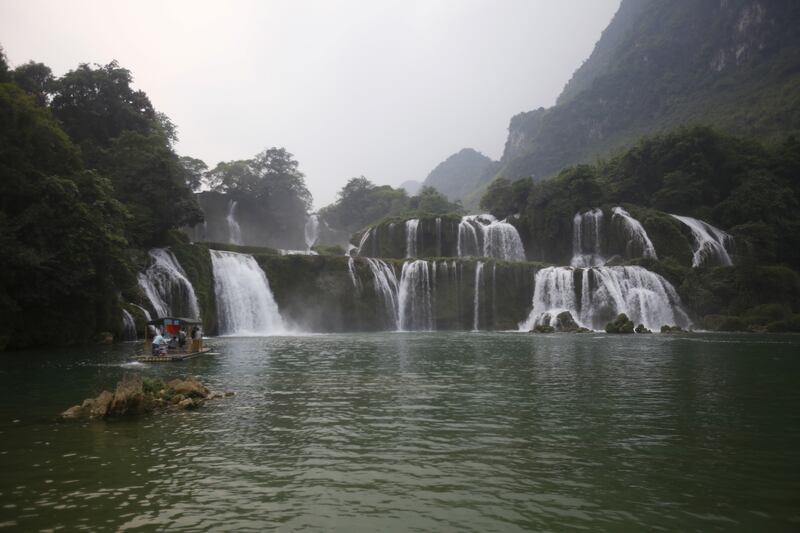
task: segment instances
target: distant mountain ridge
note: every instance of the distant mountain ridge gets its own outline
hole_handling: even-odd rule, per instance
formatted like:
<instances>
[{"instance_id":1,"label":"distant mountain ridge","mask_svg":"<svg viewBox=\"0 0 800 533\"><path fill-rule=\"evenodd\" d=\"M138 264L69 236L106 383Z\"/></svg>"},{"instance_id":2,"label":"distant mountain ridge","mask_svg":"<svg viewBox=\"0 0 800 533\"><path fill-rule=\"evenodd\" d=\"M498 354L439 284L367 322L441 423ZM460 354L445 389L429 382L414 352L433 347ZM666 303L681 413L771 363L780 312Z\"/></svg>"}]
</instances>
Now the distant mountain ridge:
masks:
<instances>
[{"instance_id":1,"label":"distant mountain ridge","mask_svg":"<svg viewBox=\"0 0 800 533\"><path fill-rule=\"evenodd\" d=\"M464 199L468 194L493 176L499 167L499 163L471 148L465 148L452 155L435 167L425 179L424 185L434 187L452 201Z\"/></svg>"}]
</instances>

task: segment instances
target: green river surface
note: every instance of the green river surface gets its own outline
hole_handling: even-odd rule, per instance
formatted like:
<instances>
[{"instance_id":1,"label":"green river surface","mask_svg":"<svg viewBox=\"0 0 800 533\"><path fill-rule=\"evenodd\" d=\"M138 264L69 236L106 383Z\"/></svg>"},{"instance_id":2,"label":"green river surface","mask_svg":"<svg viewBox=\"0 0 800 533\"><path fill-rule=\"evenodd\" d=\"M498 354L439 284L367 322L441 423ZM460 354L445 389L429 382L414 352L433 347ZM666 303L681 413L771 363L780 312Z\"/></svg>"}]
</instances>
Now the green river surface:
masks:
<instances>
[{"instance_id":1,"label":"green river surface","mask_svg":"<svg viewBox=\"0 0 800 533\"><path fill-rule=\"evenodd\" d=\"M0 354L0 526L15 530L174 530L503 531L527 530L648 531L800 531L800 336L711 334L614 336L602 334L439 333L322 334L265 338L218 338L209 340L219 353L182 363L129 365L135 344ZM193 412L170 410L137 419L67 423L54 420L60 411L115 385L126 371L165 378L194 374L216 391L236 391L234 398L216 400Z\"/></svg>"}]
</instances>

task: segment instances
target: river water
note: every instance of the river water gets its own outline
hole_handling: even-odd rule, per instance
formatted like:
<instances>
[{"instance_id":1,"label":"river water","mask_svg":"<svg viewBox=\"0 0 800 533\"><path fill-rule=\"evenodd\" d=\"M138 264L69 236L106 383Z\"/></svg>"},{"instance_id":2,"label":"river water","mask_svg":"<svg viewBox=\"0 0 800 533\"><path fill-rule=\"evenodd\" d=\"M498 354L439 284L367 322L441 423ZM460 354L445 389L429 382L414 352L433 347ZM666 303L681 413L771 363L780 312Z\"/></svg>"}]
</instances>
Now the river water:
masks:
<instances>
[{"instance_id":1,"label":"river water","mask_svg":"<svg viewBox=\"0 0 800 533\"><path fill-rule=\"evenodd\" d=\"M218 353L179 364L126 366L135 345L2 354L0 364L0 526L27 531L61 527L69 530L186 529L190 530L277 529L465 531L567 530L800 530L800 340L799 336L713 335L538 335L507 333L388 333L259 338L213 338ZM193 373L217 390L236 390L235 398L217 400L194 412L168 411L136 420L70 423L53 421L58 412L115 384L125 371L166 378Z\"/></svg>"}]
</instances>

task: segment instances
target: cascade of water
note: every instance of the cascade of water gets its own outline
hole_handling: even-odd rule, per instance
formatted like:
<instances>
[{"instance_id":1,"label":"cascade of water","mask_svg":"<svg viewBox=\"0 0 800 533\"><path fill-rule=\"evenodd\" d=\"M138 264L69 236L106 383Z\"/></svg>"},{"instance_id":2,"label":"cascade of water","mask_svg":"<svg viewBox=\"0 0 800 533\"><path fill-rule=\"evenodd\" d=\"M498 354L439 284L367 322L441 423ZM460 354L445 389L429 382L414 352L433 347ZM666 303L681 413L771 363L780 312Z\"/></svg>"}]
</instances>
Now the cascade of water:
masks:
<instances>
[{"instance_id":1,"label":"cascade of water","mask_svg":"<svg viewBox=\"0 0 800 533\"><path fill-rule=\"evenodd\" d=\"M211 250L219 328L221 334L230 335L268 335L284 333L286 329L265 274L251 255Z\"/></svg>"},{"instance_id":2,"label":"cascade of water","mask_svg":"<svg viewBox=\"0 0 800 533\"><path fill-rule=\"evenodd\" d=\"M410 219L405 222L406 240L406 258L415 258L417 254L419 219Z\"/></svg>"},{"instance_id":3,"label":"cascade of water","mask_svg":"<svg viewBox=\"0 0 800 533\"><path fill-rule=\"evenodd\" d=\"M478 232L476 225L472 223L472 217L463 217L458 226L457 252L459 257L471 257L480 256L482 248L479 241Z\"/></svg>"},{"instance_id":4,"label":"cascade of water","mask_svg":"<svg viewBox=\"0 0 800 533\"><path fill-rule=\"evenodd\" d=\"M398 282L393 268L383 261L377 259L367 258L367 262L373 275L374 285L376 293L381 297L385 307L387 319L390 325L395 329L399 328L398 305Z\"/></svg>"},{"instance_id":5,"label":"cascade of water","mask_svg":"<svg viewBox=\"0 0 800 533\"><path fill-rule=\"evenodd\" d=\"M657 330L664 325L678 325L686 328L691 324L681 305L680 299L672 285L664 278L639 266L590 268L584 271L584 278L591 278L586 284L591 288L582 297L582 305L580 313L580 321L592 329L600 329L619 313L624 313L636 324L643 324L650 329Z\"/></svg>"},{"instance_id":6,"label":"cascade of water","mask_svg":"<svg viewBox=\"0 0 800 533\"><path fill-rule=\"evenodd\" d=\"M530 331L535 325L556 325L556 316L562 312L568 311L577 316L577 307L573 268L565 267L547 267L536 272L534 279L533 307L527 319L519 325L521 331Z\"/></svg>"},{"instance_id":7,"label":"cascade of water","mask_svg":"<svg viewBox=\"0 0 800 533\"><path fill-rule=\"evenodd\" d=\"M520 236L516 228L505 220L499 221L493 216L488 214L464 216L459 224L457 248L459 257L491 257L507 261L525 261L525 253Z\"/></svg>"},{"instance_id":8,"label":"cascade of water","mask_svg":"<svg viewBox=\"0 0 800 533\"><path fill-rule=\"evenodd\" d=\"M127 341L137 341L137 335L135 322L133 317L127 310L123 308L122 311L122 340Z\"/></svg>"},{"instance_id":9,"label":"cascade of water","mask_svg":"<svg viewBox=\"0 0 800 533\"><path fill-rule=\"evenodd\" d=\"M639 221L632 217L626 210L618 206L612 209L612 223L617 223L622 225L622 233L626 239L626 258L640 257L657 259L655 249L645 230Z\"/></svg>"},{"instance_id":10,"label":"cascade of water","mask_svg":"<svg viewBox=\"0 0 800 533\"><path fill-rule=\"evenodd\" d=\"M703 221L689 217L676 215L672 216L690 228L693 238L693 258L692 267L704 265L732 266L733 262L727 250L733 247L734 240L731 235Z\"/></svg>"},{"instance_id":11,"label":"cascade of water","mask_svg":"<svg viewBox=\"0 0 800 533\"><path fill-rule=\"evenodd\" d=\"M406 261L402 269L398 295L399 321L399 330L405 331L420 330L434 330L432 303L431 284L430 278L429 263L423 260Z\"/></svg>"},{"instance_id":12,"label":"cascade of water","mask_svg":"<svg viewBox=\"0 0 800 533\"><path fill-rule=\"evenodd\" d=\"M480 321L480 288L483 282L483 270L484 264L481 262L477 262L476 265L474 285L473 321L473 331L479 331Z\"/></svg>"},{"instance_id":13,"label":"cascade of water","mask_svg":"<svg viewBox=\"0 0 800 533\"><path fill-rule=\"evenodd\" d=\"M348 259L348 272L354 287L356 291L360 290L360 284L356 275L355 268L355 260L351 255Z\"/></svg>"},{"instance_id":14,"label":"cascade of water","mask_svg":"<svg viewBox=\"0 0 800 533\"><path fill-rule=\"evenodd\" d=\"M435 220L436 244L436 253L437 257L442 257L442 221L441 217L437 217Z\"/></svg>"},{"instance_id":15,"label":"cascade of water","mask_svg":"<svg viewBox=\"0 0 800 533\"><path fill-rule=\"evenodd\" d=\"M497 303L496 280L496 266L498 265L494 262L492 269L492 328L496 328L497 322Z\"/></svg>"},{"instance_id":16,"label":"cascade of water","mask_svg":"<svg viewBox=\"0 0 800 533\"><path fill-rule=\"evenodd\" d=\"M603 222L603 212L598 207L583 213L576 213L573 219L573 255L570 265L576 267L599 266L605 264L605 259L601 253L601 234L600 230Z\"/></svg>"},{"instance_id":17,"label":"cascade of water","mask_svg":"<svg viewBox=\"0 0 800 533\"><path fill-rule=\"evenodd\" d=\"M304 229L305 242L308 250L310 251L319 238L319 216L316 214L312 214L308 216Z\"/></svg>"},{"instance_id":18,"label":"cascade of water","mask_svg":"<svg viewBox=\"0 0 800 533\"><path fill-rule=\"evenodd\" d=\"M357 248L357 255L362 256L363 249L371 234L373 228L368 228L362 235Z\"/></svg>"},{"instance_id":19,"label":"cascade of water","mask_svg":"<svg viewBox=\"0 0 800 533\"><path fill-rule=\"evenodd\" d=\"M664 324L686 327L690 325L688 317L682 309L680 300L673 286L662 277L639 266L595 267L578 270L571 267L548 267L537 272L534 285L533 308L528 318L520 324L520 330L528 331L540 323L556 327L558 314L568 310L578 325L592 329L602 329L606 323L612 320L620 313L624 313L636 324L644 324L646 328L658 330ZM576 272L582 274L580 304L578 299L575 282Z\"/></svg>"},{"instance_id":20,"label":"cascade of water","mask_svg":"<svg viewBox=\"0 0 800 533\"><path fill-rule=\"evenodd\" d=\"M152 320L151 315L149 311L143 307L133 303L130 305L133 305L142 311L146 321L148 322Z\"/></svg>"},{"instance_id":21,"label":"cascade of water","mask_svg":"<svg viewBox=\"0 0 800 533\"><path fill-rule=\"evenodd\" d=\"M169 249L155 248L149 251L149 255L153 262L144 272L137 275L138 283L150 301L158 317L171 316L181 316L189 318L199 318L200 314L198 302L194 289L185 272Z\"/></svg>"},{"instance_id":22,"label":"cascade of water","mask_svg":"<svg viewBox=\"0 0 800 533\"><path fill-rule=\"evenodd\" d=\"M230 199L229 204L229 209L226 217L229 233L229 244L242 245L241 229L235 217L238 204L238 202Z\"/></svg>"}]
</instances>

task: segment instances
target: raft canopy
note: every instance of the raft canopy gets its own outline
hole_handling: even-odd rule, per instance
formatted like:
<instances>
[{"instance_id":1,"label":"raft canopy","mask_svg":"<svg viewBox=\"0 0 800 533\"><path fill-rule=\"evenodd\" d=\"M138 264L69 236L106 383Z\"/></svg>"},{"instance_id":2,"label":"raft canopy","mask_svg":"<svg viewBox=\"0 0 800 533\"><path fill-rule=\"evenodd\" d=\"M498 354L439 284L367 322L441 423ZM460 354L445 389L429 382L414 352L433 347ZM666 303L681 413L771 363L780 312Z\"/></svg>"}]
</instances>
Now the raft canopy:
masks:
<instances>
[{"instance_id":1,"label":"raft canopy","mask_svg":"<svg viewBox=\"0 0 800 533\"><path fill-rule=\"evenodd\" d=\"M201 325L202 321L198 319L187 318L179 317L160 317L147 322L147 325L160 326L173 326L196 325Z\"/></svg>"}]
</instances>

